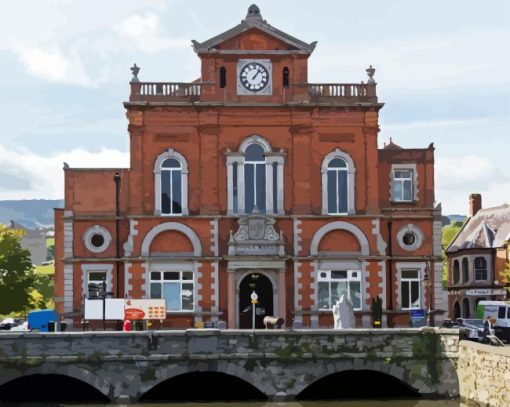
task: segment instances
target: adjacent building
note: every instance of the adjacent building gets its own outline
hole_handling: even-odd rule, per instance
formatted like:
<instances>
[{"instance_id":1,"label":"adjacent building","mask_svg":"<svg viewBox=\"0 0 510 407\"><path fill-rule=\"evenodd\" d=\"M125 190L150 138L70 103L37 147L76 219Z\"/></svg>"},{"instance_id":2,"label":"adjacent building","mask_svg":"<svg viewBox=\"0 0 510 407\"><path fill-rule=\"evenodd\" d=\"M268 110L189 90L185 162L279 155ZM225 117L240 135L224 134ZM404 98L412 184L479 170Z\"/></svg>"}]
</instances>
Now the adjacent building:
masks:
<instances>
[{"instance_id":1,"label":"adjacent building","mask_svg":"<svg viewBox=\"0 0 510 407\"><path fill-rule=\"evenodd\" d=\"M482 300L503 300L507 299L506 283L502 273L510 263L509 249L510 231L510 205L506 204L497 207L482 209L482 195L472 193L469 197L469 216L462 228L447 248L446 253L448 261L448 296L449 314L451 318L471 318L476 317L476 310L478 302Z\"/></svg>"},{"instance_id":2,"label":"adjacent building","mask_svg":"<svg viewBox=\"0 0 510 407\"><path fill-rule=\"evenodd\" d=\"M47 260L48 251L46 243L46 231L42 229L29 229L18 223L11 221L10 226L12 229L21 230L23 233L20 243L22 248L28 250L30 253L30 258L33 265L40 265Z\"/></svg>"},{"instance_id":3,"label":"adjacent building","mask_svg":"<svg viewBox=\"0 0 510 407\"><path fill-rule=\"evenodd\" d=\"M371 303L378 295L384 304L383 326L408 326L411 309L446 309L446 297L441 284L441 206L434 206L434 147L404 149L392 142L378 149L379 111L383 106L377 95L373 67L368 67L366 83L308 83L308 61L317 43L307 43L273 27L263 19L257 6L251 5L245 19L235 27L204 42L191 41L201 64L200 78L193 82L140 82L138 66L133 66L130 98L125 104L130 144L130 167L99 169L65 167L65 207L55 214L56 238L56 301L59 311L78 320L83 314L83 301L89 283L105 280L114 296L132 298L166 298L167 318L154 326L182 328L223 320L229 328L251 328L251 292L257 293L256 324L261 328L264 315L284 317L286 326L329 327L333 325L331 306L344 294L351 299L359 326L371 326Z\"/></svg>"}]
</instances>

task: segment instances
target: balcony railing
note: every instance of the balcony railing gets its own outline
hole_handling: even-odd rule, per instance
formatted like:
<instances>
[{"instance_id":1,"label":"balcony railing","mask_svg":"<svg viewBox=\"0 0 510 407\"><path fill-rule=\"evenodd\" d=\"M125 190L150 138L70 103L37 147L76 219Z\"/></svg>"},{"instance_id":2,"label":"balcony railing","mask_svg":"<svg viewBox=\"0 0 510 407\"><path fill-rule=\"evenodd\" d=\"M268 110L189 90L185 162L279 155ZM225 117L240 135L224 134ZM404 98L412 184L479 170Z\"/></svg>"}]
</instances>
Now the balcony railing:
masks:
<instances>
[{"instance_id":1,"label":"balcony railing","mask_svg":"<svg viewBox=\"0 0 510 407\"><path fill-rule=\"evenodd\" d=\"M207 102L227 102L231 103L242 102L241 98L234 91L230 93L224 88L218 88L216 83L204 82L183 83L179 82L131 82L130 102L194 102L198 101ZM283 103L377 103L376 83L298 83L293 85L282 92L282 96L279 100ZM267 102L269 98L277 97L278 91L274 88L272 96L260 97L261 103Z\"/></svg>"},{"instance_id":2,"label":"balcony railing","mask_svg":"<svg viewBox=\"0 0 510 407\"><path fill-rule=\"evenodd\" d=\"M209 84L207 83L192 83L170 82L131 82L131 90L130 101L162 102L179 101L191 102L200 100L200 97L202 93L202 87Z\"/></svg>"}]
</instances>

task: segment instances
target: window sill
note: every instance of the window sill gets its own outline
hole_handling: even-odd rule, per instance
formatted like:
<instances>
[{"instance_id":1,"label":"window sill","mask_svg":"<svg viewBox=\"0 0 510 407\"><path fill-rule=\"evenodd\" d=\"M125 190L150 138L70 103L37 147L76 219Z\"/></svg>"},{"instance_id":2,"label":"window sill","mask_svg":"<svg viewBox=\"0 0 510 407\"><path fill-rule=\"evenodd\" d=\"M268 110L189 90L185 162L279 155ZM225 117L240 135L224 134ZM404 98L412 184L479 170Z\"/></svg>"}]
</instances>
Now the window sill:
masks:
<instances>
[{"instance_id":1,"label":"window sill","mask_svg":"<svg viewBox=\"0 0 510 407\"><path fill-rule=\"evenodd\" d=\"M403 201L398 201L390 200L390 203L393 205L403 204L404 205L414 205L418 204L418 201L416 200L411 200L407 201L401 200Z\"/></svg>"}]
</instances>

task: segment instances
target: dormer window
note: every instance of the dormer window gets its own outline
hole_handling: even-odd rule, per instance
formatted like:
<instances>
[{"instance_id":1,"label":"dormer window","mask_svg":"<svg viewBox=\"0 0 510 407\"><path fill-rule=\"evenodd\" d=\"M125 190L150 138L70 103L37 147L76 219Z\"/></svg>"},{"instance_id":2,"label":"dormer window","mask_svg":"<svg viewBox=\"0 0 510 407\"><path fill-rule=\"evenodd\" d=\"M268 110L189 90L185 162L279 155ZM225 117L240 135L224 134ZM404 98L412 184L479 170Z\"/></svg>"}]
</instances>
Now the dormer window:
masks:
<instances>
[{"instance_id":1,"label":"dormer window","mask_svg":"<svg viewBox=\"0 0 510 407\"><path fill-rule=\"evenodd\" d=\"M289 71L288 67L284 67L283 70L283 87L285 88L289 87Z\"/></svg>"},{"instance_id":2,"label":"dormer window","mask_svg":"<svg viewBox=\"0 0 510 407\"><path fill-rule=\"evenodd\" d=\"M220 75L219 87L221 88L225 88L226 86L227 81L226 74L226 68L222 66L219 71Z\"/></svg>"}]
</instances>

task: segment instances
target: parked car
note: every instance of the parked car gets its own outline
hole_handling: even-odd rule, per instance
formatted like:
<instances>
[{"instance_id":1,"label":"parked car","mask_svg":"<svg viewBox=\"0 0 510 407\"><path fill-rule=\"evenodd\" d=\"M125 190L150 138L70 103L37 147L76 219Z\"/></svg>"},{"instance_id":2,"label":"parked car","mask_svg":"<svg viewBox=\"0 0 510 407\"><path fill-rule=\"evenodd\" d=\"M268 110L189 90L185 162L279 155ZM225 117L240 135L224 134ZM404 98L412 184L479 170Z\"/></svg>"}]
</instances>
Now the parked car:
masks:
<instances>
[{"instance_id":1,"label":"parked car","mask_svg":"<svg viewBox=\"0 0 510 407\"><path fill-rule=\"evenodd\" d=\"M28 331L28 321L24 321L22 324L15 326L11 327L10 331Z\"/></svg>"},{"instance_id":2,"label":"parked car","mask_svg":"<svg viewBox=\"0 0 510 407\"><path fill-rule=\"evenodd\" d=\"M0 322L0 330L13 330L13 328L23 325L25 321L24 319L14 318L6 318Z\"/></svg>"},{"instance_id":3,"label":"parked car","mask_svg":"<svg viewBox=\"0 0 510 407\"><path fill-rule=\"evenodd\" d=\"M482 341L485 337L484 332L484 321L480 319L468 319L460 318L456 320L456 322L459 328L459 335L461 339L466 339L476 341ZM494 330L491 326L490 330L492 335L494 335Z\"/></svg>"}]
</instances>

